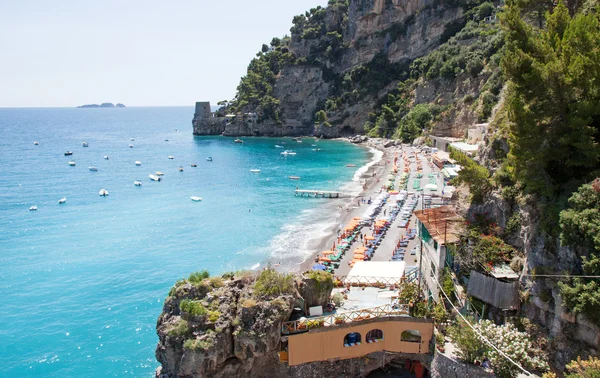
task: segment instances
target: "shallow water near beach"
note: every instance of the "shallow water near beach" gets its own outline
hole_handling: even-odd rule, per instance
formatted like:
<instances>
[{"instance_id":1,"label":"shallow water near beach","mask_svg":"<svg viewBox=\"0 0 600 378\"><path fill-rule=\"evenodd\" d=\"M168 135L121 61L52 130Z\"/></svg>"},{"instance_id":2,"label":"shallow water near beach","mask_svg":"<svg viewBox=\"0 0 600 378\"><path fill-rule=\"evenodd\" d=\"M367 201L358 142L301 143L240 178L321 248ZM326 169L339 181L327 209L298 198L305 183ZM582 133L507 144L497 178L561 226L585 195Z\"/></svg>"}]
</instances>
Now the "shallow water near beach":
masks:
<instances>
[{"instance_id":1,"label":"shallow water near beach","mask_svg":"<svg viewBox=\"0 0 600 378\"><path fill-rule=\"evenodd\" d=\"M125 376L151 376L158 364L153 356L157 340L155 325L165 297L175 281L195 270L206 269L215 274L280 262L284 269L295 269L308 255L307 246L338 218L334 211L341 201L294 197L294 188L357 192L360 187L355 172L372 157L370 151L339 141L304 139L300 144L289 138L242 138L245 143L236 145L230 137L193 137L191 126L193 107L153 108L96 109L0 109L0 277L0 294L3 299L0 356L4 376L86 377ZM282 144L298 153L284 158L275 144ZM151 181L147 175L164 171L162 182ZM103 187L110 193L106 198L97 194ZM190 201L191 196L203 197L201 202ZM61 197L67 197L64 205L57 204ZM135 179L143 182L141 187L134 186ZM288 176L300 176L301 180L290 180ZM65 151L73 151L73 156L64 156ZM98 172L87 169L93 164ZM34 204L38 211L28 211ZM84 140L90 147L81 147Z\"/></svg>"}]
</instances>

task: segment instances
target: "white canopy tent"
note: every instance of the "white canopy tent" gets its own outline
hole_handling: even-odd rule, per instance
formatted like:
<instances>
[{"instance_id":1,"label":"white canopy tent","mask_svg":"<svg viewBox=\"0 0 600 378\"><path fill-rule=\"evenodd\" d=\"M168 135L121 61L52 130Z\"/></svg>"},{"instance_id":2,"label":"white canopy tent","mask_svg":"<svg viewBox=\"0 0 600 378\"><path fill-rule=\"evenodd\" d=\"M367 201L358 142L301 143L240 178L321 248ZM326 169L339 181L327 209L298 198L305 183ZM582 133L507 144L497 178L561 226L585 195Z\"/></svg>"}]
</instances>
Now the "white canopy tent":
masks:
<instances>
[{"instance_id":1,"label":"white canopy tent","mask_svg":"<svg viewBox=\"0 0 600 378\"><path fill-rule=\"evenodd\" d=\"M346 282L353 283L371 283L374 278L386 278L388 282L395 282L400 283L405 271L405 261L358 261L347 275Z\"/></svg>"}]
</instances>

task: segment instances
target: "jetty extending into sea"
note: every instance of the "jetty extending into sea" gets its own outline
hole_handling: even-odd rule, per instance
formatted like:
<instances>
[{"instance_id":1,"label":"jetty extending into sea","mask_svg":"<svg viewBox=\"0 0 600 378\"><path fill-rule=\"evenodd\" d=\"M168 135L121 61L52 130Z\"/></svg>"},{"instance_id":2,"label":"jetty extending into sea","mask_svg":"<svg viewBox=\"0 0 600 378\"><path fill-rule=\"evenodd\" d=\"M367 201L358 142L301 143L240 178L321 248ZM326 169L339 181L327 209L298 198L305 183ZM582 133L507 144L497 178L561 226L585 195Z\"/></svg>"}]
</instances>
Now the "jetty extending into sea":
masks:
<instances>
[{"instance_id":1,"label":"jetty extending into sea","mask_svg":"<svg viewBox=\"0 0 600 378\"><path fill-rule=\"evenodd\" d=\"M315 190L304 190L296 189L294 195L304 197L304 196L318 198L342 198L350 196L342 192L335 191Z\"/></svg>"}]
</instances>

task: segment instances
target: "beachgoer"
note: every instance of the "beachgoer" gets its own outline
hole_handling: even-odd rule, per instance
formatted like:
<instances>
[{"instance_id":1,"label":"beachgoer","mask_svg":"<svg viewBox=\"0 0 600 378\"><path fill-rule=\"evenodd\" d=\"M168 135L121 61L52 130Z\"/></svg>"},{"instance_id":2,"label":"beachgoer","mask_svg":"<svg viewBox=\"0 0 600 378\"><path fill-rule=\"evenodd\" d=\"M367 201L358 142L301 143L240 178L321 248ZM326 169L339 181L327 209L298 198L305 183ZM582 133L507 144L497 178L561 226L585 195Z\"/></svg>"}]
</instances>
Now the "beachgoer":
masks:
<instances>
[{"instance_id":1,"label":"beachgoer","mask_svg":"<svg viewBox=\"0 0 600 378\"><path fill-rule=\"evenodd\" d=\"M486 369L490 369L491 368L491 364L490 360L486 357L484 357L482 361L481 366Z\"/></svg>"}]
</instances>

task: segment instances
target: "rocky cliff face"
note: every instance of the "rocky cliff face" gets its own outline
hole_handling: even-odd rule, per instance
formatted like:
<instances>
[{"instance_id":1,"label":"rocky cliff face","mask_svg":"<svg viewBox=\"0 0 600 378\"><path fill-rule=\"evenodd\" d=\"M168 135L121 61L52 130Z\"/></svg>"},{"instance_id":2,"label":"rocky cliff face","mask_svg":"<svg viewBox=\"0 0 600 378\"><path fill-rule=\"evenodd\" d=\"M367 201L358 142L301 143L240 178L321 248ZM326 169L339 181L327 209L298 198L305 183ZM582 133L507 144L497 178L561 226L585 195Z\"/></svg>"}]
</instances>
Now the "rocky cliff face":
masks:
<instances>
[{"instance_id":1,"label":"rocky cliff face","mask_svg":"<svg viewBox=\"0 0 600 378\"><path fill-rule=\"evenodd\" d=\"M518 273L522 276L520 284L521 296L521 316L543 327L544 333L549 339L550 366L559 371L564 371L566 364L580 356L597 355L600 350L600 328L580 314L575 314L570 311L563 304L556 278L536 276L580 271L581 262L576 252L570 247L562 246L559 239L550 235L545 229L543 216L539 205L546 205L533 196L525 196L506 188L497 189L487 194L481 203L470 203L466 197L459 201L464 216L471 217L475 214L486 214L497 223L504 233L503 238L523 253L525 259ZM492 128L479 155L480 162L492 172L496 172L500 166L500 162L509 150L504 130L497 128L499 115L492 124Z\"/></svg>"},{"instance_id":2,"label":"rocky cliff face","mask_svg":"<svg viewBox=\"0 0 600 378\"><path fill-rule=\"evenodd\" d=\"M451 35L456 25L464 21L461 1L449 0L350 0L346 3L339 1L323 10L318 25L294 26L288 48L296 60L287 64L277 73L273 87L273 95L279 102L278 106L282 116L277 122L269 119L258 121L250 125L240 121L228 123L206 119L193 119L195 135L221 134L234 136L249 135L279 136L286 135L321 135L325 137L346 136L364 132L364 125L377 103L396 87L397 83L412 61L433 51ZM376 71L379 59L395 69L373 73L378 77L378 89L366 91L362 90L368 83L353 84L349 87L342 82L348 74L372 66L371 71ZM361 90L360 98L355 98L328 112L331 122L315 125L315 112L323 108L326 100L347 97L357 97L356 92ZM258 109L247 106L237 112L252 112ZM321 34L315 36L308 32L311 26Z\"/></svg>"}]
</instances>

